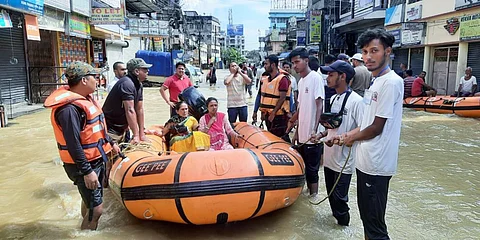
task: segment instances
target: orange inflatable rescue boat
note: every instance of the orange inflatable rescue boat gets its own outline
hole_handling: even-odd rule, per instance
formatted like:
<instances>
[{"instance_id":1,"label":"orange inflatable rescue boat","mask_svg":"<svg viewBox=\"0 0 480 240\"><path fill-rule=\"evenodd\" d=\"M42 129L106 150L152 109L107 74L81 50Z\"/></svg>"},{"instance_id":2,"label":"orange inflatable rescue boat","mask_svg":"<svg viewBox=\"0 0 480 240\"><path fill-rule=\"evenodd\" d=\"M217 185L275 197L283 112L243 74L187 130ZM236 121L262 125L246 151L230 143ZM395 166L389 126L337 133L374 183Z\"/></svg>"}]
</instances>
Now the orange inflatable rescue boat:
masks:
<instances>
[{"instance_id":1,"label":"orange inflatable rescue boat","mask_svg":"<svg viewBox=\"0 0 480 240\"><path fill-rule=\"evenodd\" d=\"M232 143L237 149L221 151L205 151L185 153L170 153L166 151L164 139L154 135L147 135L151 142L151 150L138 150L127 153L126 158L117 160L113 166L109 178L109 184L114 194L124 205L129 212L140 219L157 220L188 224L210 224L231 222L249 219L292 205L297 199L304 185L304 164L300 155L286 142L266 131L245 123L237 123L234 130L242 136Z\"/></svg>"},{"instance_id":2,"label":"orange inflatable rescue boat","mask_svg":"<svg viewBox=\"0 0 480 240\"><path fill-rule=\"evenodd\" d=\"M416 110L430 112L434 113L449 114L455 114L462 117L480 118L480 97L461 97L439 96L434 97L409 97L404 100L404 107L408 108L412 108Z\"/></svg>"}]
</instances>

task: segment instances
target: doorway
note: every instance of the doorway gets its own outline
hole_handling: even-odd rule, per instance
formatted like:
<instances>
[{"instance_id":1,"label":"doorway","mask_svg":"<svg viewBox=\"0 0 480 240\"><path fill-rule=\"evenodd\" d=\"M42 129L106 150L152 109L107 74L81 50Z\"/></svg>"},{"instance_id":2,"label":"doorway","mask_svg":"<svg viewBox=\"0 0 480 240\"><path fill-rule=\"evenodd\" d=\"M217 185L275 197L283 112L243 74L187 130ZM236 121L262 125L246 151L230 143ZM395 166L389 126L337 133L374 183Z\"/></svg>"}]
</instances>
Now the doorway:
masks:
<instances>
[{"instance_id":1,"label":"doorway","mask_svg":"<svg viewBox=\"0 0 480 240\"><path fill-rule=\"evenodd\" d=\"M456 74L458 58L458 46L454 46L450 47L434 48L433 76L433 86L437 91L438 95L450 95L454 93L456 89Z\"/></svg>"}]
</instances>

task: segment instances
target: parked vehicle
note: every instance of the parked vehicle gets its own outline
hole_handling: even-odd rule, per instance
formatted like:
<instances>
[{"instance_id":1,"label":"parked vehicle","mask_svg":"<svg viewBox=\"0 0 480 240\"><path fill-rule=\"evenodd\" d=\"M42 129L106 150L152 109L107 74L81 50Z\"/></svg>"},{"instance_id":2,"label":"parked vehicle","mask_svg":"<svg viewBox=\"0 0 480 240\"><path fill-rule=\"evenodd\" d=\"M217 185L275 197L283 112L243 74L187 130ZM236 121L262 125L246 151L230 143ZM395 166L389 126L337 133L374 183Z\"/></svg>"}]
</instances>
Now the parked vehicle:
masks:
<instances>
[{"instance_id":1,"label":"parked vehicle","mask_svg":"<svg viewBox=\"0 0 480 240\"><path fill-rule=\"evenodd\" d=\"M200 81L200 77L201 75L196 71L194 66L190 64L186 64L185 74L189 77L192 83L195 87L198 87Z\"/></svg>"}]
</instances>

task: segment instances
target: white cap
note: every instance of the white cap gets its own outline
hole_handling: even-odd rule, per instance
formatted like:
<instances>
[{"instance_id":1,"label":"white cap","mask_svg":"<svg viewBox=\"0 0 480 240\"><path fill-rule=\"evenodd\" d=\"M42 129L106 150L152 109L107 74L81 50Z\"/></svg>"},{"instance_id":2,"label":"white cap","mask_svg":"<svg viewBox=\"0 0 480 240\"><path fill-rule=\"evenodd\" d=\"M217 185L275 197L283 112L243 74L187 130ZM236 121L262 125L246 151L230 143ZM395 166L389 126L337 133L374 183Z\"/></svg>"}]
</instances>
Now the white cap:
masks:
<instances>
[{"instance_id":1,"label":"white cap","mask_svg":"<svg viewBox=\"0 0 480 240\"><path fill-rule=\"evenodd\" d=\"M363 54L357 53L356 54L355 53L351 59L353 59L358 60L363 62L362 55Z\"/></svg>"}]
</instances>

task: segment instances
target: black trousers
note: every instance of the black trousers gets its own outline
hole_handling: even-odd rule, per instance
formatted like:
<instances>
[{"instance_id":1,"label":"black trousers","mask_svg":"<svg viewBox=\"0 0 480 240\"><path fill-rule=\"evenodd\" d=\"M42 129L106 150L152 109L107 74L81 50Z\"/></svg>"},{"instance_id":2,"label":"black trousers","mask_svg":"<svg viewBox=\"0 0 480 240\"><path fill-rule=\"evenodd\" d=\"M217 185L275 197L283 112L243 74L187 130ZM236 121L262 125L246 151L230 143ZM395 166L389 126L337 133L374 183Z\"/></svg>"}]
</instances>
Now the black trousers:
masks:
<instances>
[{"instance_id":1,"label":"black trousers","mask_svg":"<svg viewBox=\"0 0 480 240\"><path fill-rule=\"evenodd\" d=\"M389 184L391 176L386 176L370 175L362 172L357 169L356 171L357 175L357 198L360 215L363 223L365 234L370 240L381 239L390 239L388 235L387 228L385 221L385 216Z\"/></svg>"},{"instance_id":2,"label":"black trousers","mask_svg":"<svg viewBox=\"0 0 480 240\"><path fill-rule=\"evenodd\" d=\"M290 142L290 140L288 136L286 136L287 125L288 123L288 118L286 114L282 115L276 115L273 120L272 122L268 121L269 114L267 113L265 116L266 120L265 121L266 126L268 131L277 136L283 139L288 142Z\"/></svg>"},{"instance_id":3,"label":"black trousers","mask_svg":"<svg viewBox=\"0 0 480 240\"><path fill-rule=\"evenodd\" d=\"M329 199L330 206L334 217L337 219L340 225L348 225L350 219L348 201L348 193L352 175L350 174L341 174L339 181ZM324 167L324 172L327 194L330 193L333 187L336 180L340 174L340 172L337 172L327 167Z\"/></svg>"},{"instance_id":4,"label":"black trousers","mask_svg":"<svg viewBox=\"0 0 480 240\"><path fill-rule=\"evenodd\" d=\"M313 184L318 183L319 178L318 173L320 166L320 159L322 155L323 151L323 143L320 143L316 144L305 144L301 146L298 150L304 161L305 165L305 170L306 180L308 184Z\"/></svg>"}]
</instances>

